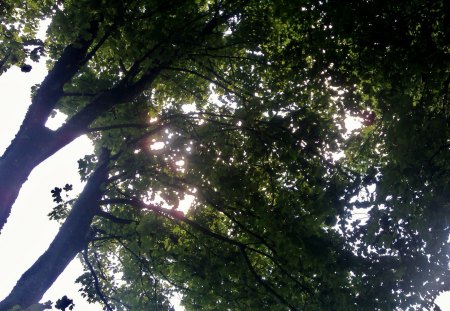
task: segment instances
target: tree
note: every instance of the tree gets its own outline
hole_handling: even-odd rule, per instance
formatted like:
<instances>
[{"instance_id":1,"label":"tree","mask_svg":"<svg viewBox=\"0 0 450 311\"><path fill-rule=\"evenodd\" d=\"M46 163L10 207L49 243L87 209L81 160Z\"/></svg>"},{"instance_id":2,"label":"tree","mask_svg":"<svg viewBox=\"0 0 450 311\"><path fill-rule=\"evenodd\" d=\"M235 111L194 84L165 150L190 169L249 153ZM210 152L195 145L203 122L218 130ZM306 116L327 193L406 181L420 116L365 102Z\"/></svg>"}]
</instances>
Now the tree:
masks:
<instances>
[{"instance_id":1,"label":"tree","mask_svg":"<svg viewBox=\"0 0 450 311\"><path fill-rule=\"evenodd\" d=\"M96 0L54 2L23 1L34 10L20 11L11 0L0 7L12 17L2 21L2 36L7 44L2 52L2 72L45 52L51 60L49 74L35 90L31 106L14 140L0 160L0 222L3 227L21 186L35 166L84 133L95 143L97 153L79 160L81 178L88 183L76 201L65 202L59 194L71 187L53 189L56 206L50 217L63 223L48 251L21 277L9 296L0 303L0 310L34 305L73 258L80 253L87 272L78 279L88 300L102 302L106 310L171 310L170 294L180 292L187 310L381 310L419 306L431 309L436 294L449 289L448 221L449 193L448 91L450 76L448 46L448 4L444 1L398 1L392 4L381 1L258 1L247 0L213 1L181 1L131 0L104 5ZM40 18L52 18L46 42L39 43L37 53L27 48ZM45 123L55 110L65 113L69 120L55 132L46 128ZM343 123L349 115L360 116L362 128L346 137ZM180 202L188 195L195 198L187 212L179 209ZM344 151L346 156L336 161L336 153ZM366 219L354 219L361 209ZM164 147L155 151L157 142Z\"/></svg>"}]
</instances>

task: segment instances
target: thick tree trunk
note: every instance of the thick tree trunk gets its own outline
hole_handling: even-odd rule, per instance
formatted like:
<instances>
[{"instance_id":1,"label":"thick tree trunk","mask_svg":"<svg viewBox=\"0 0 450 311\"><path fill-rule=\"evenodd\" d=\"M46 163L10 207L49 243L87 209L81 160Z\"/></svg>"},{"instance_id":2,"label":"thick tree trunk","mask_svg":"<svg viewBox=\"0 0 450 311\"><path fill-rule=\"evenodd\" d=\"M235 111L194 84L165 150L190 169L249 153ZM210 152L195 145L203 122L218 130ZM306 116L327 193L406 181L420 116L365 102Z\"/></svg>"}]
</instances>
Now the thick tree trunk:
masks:
<instances>
[{"instance_id":1,"label":"thick tree trunk","mask_svg":"<svg viewBox=\"0 0 450 311\"><path fill-rule=\"evenodd\" d=\"M92 23L89 31L93 36L89 39L79 38L75 43L66 47L52 69L47 75L37 93L34 97L22 124L16 136L0 159L0 232L5 224L15 201L23 184L33 169L44 160L68 143L57 142L52 132L44 126L50 114L63 94L63 87L79 70L89 59L87 52L93 41L97 32L97 23Z\"/></svg>"},{"instance_id":2,"label":"thick tree trunk","mask_svg":"<svg viewBox=\"0 0 450 311\"><path fill-rule=\"evenodd\" d=\"M42 130L26 131L19 132L15 139L5 153L0 159L0 231L6 222L11 210L11 206L15 202L22 185L27 179L33 168L45 159L48 152L47 147L47 143L51 134L47 129Z\"/></svg>"},{"instance_id":3,"label":"thick tree trunk","mask_svg":"<svg viewBox=\"0 0 450 311\"><path fill-rule=\"evenodd\" d=\"M43 161L63 147L76 137L71 137L67 139L59 138L55 133L44 127L36 127L29 130L21 130L8 148L5 153L0 159L0 233L10 214L12 206L16 199L23 184L27 179L32 170Z\"/></svg>"},{"instance_id":4,"label":"thick tree trunk","mask_svg":"<svg viewBox=\"0 0 450 311\"><path fill-rule=\"evenodd\" d=\"M0 311L6 311L18 304L23 310L33 304L38 303L44 294L66 267L86 245L92 220L97 211L99 202L102 195L102 184L107 180L108 166L107 160L101 160L96 170L89 179L84 189L55 238L47 250L21 277L11 292L4 300L0 302Z\"/></svg>"}]
</instances>

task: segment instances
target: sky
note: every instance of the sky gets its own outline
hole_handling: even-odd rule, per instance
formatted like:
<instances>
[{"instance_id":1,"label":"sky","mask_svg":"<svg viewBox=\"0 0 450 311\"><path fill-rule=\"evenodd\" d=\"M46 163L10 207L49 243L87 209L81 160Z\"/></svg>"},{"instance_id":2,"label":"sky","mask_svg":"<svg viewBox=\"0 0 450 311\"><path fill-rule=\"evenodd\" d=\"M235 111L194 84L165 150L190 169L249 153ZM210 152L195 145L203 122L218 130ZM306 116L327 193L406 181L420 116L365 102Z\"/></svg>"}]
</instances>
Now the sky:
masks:
<instances>
[{"instance_id":1,"label":"sky","mask_svg":"<svg viewBox=\"0 0 450 311\"><path fill-rule=\"evenodd\" d=\"M92 152L92 145L86 137L80 137L37 167L31 174L28 180L21 189L19 196L13 207L12 213L0 236L0 301L7 295L20 277L38 258L47 248L58 230L59 224L55 221L50 221L47 215L55 205L52 199L50 191L56 186L61 187L68 183L73 185L74 189L73 193L79 193L82 189L83 185L80 181L77 169L77 160ZM30 86L41 82L46 74L45 61L39 63L32 63L33 67L30 73L23 73L17 68L10 69L7 73L0 76L0 154L2 154L13 138L19 127L30 103ZM102 311L102 306L89 304L81 297L78 291L80 285L74 284L75 280L82 272L81 263L76 258L65 270L45 295L42 302L49 300L55 301L65 295L74 300L75 304L74 311ZM450 292L437 299L442 311L450 311ZM48 127L56 129L64 120L63 116L58 116L48 121ZM183 309L177 306L176 311Z\"/></svg>"}]
</instances>

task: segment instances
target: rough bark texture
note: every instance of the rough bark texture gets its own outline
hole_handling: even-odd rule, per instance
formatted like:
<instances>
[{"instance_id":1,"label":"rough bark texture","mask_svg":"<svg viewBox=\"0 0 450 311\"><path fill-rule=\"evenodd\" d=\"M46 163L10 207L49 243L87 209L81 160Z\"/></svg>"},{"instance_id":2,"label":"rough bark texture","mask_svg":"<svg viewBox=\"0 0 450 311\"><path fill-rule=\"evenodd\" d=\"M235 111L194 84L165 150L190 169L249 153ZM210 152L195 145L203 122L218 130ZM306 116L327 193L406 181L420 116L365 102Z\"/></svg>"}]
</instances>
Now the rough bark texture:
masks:
<instances>
[{"instance_id":1,"label":"rough bark texture","mask_svg":"<svg viewBox=\"0 0 450 311\"><path fill-rule=\"evenodd\" d=\"M102 184L107 180L108 166L107 160L101 160L96 170L89 179L84 190L77 201L73 206L72 210L53 241L47 250L21 277L11 292L0 304L0 311L6 311L17 305L24 309L33 304L38 303L44 294L66 267L86 245L91 225L93 218L97 211L102 194Z\"/></svg>"},{"instance_id":2,"label":"rough bark texture","mask_svg":"<svg viewBox=\"0 0 450 311\"><path fill-rule=\"evenodd\" d=\"M43 82L32 102L21 126L13 141L0 159L0 232L7 220L11 211L12 206L16 199L23 184L27 179L33 168L39 164L48 157L68 143L57 143L53 138L53 143L51 143L53 133L44 126L50 114L63 94L63 87L79 70L88 61L87 52L93 41L97 30L97 24L92 24L90 31L92 34L92 38L88 40L81 38L76 42L78 47L71 45L67 46L56 63Z\"/></svg>"},{"instance_id":3,"label":"rough bark texture","mask_svg":"<svg viewBox=\"0 0 450 311\"><path fill-rule=\"evenodd\" d=\"M49 143L52 138L52 132L44 127L43 129L35 129L26 131L22 131L18 134L5 153L0 159L0 230L6 222L11 210L11 207L17 197L22 185L27 179L34 167L35 167L53 153L50 149Z\"/></svg>"}]
</instances>

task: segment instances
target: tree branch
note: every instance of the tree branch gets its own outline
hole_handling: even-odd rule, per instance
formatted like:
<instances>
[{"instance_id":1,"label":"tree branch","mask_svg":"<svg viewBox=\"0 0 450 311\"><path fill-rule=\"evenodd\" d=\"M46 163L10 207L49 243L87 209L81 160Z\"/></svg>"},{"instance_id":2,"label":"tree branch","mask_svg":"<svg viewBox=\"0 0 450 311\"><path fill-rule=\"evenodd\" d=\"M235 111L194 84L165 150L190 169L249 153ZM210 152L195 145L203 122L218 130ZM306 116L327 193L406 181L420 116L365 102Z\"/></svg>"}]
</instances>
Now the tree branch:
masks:
<instances>
[{"instance_id":1,"label":"tree branch","mask_svg":"<svg viewBox=\"0 0 450 311\"><path fill-rule=\"evenodd\" d=\"M89 124L90 124L102 114L117 105L132 101L154 81L162 69L158 67L150 70L139 79L138 81L131 85L126 86L126 81L124 80L116 86L109 90L95 96L91 102L66 122L66 124L59 128L55 133L61 140L70 141L82 134L87 133Z\"/></svg>"},{"instance_id":2,"label":"tree branch","mask_svg":"<svg viewBox=\"0 0 450 311\"><path fill-rule=\"evenodd\" d=\"M134 220L120 218L113 215L107 212L100 210L96 213L96 215L105 219L107 219L117 224L127 224L136 223L136 221Z\"/></svg>"},{"instance_id":3,"label":"tree branch","mask_svg":"<svg viewBox=\"0 0 450 311\"><path fill-rule=\"evenodd\" d=\"M102 131L112 130L116 129L131 128L135 128L139 129L151 127L152 125L153 124L148 124L130 123L126 123L122 124L115 124L107 126L93 127L88 129L87 131L88 133Z\"/></svg>"},{"instance_id":4,"label":"tree branch","mask_svg":"<svg viewBox=\"0 0 450 311\"><path fill-rule=\"evenodd\" d=\"M99 281L98 277L92 265L89 260L87 251L87 247L82 253L83 258L90 271L94 281L94 286L97 294L104 304L107 311L113 311L106 298L102 292L100 288Z\"/></svg>"},{"instance_id":5,"label":"tree branch","mask_svg":"<svg viewBox=\"0 0 450 311\"><path fill-rule=\"evenodd\" d=\"M118 238L115 240L127 251L140 263L142 264L146 271L156 279L156 276L150 268L148 267L149 263L147 259L142 257L135 252ZM170 284L176 288L183 289L181 290L189 291L189 288L182 285L180 285L171 281L167 275L161 271L157 271L164 279L166 281Z\"/></svg>"},{"instance_id":6,"label":"tree branch","mask_svg":"<svg viewBox=\"0 0 450 311\"><path fill-rule=\"evenodd\" d=\"M282 303L290 308L290 310L295 311L298 309L292 305L279 294L264 280L261 277L256 271L253 266L246 252L245 253L245 248L241 247L240 247L241 252L250 271L253 275L259 284L260 284L270 293L278 299Z\"/></svg>"},{"instance_id":7,"label":"tree branch","mask_svg":"<svg viewBox=\"0 0 450 311\"><path fill-rule=\"evenodd\" d=\"M205 234L218 240L237 246L244 245L241 243L233 240L211 231L197 223L185 217L183 213L179 211L166 209L153 204L146 204L138 200L132 198L130 199L122 199L119 198L115 199L107 199L100 202L101 205L108 204L123 204L130 205L140 210L150 210L165 217L168 217L187 224Z\"/></svg>"},{"instance_id":8,"label":"tree branch","mask_svg":"<svg viewBox=\"0 0 450 311\"><path fill-rule=\"evenodd\" d=\"M190 69L178 67L174 67L166 66L168 67L164 67L164 69L169 70L177 71L181 72L190 73L200 77L205 80L210 82L233 94L239 95L238 93L233 90L229 88L225 85L216 80L209 77L197 71Z\"/></svg>"}]
</instances>

